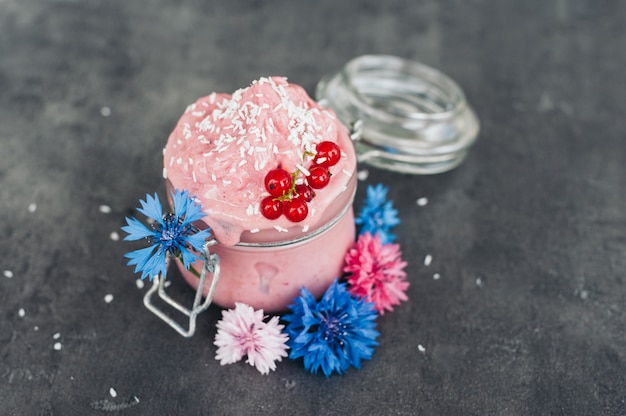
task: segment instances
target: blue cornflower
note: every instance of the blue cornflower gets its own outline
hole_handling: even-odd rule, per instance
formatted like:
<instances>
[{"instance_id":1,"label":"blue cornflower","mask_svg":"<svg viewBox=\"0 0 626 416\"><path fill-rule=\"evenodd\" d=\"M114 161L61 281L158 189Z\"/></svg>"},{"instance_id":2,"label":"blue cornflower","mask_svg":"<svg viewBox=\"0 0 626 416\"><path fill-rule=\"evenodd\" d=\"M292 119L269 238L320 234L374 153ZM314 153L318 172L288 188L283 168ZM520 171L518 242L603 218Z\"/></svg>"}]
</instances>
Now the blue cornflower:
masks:
<instances>
[{"instance_id":1,"label":"blue cornflower","mask_svg":"<svg viewBox=\"0 0 626 416\"><path fill-rule=\"evenodd\" d=\"M320 367L327 378L335 370L339 375L352 366L360 368L362 359L370 359L379 333L375 330L377 314L372 303L351 296L344 283L339 283L336 278L318 303L306 288L301 288L301 296L295 299L295 303L289 306L291 313L282 318L289 323L286 328L289 337L290 359L304 357L304 367L312 373L317 373Z\"/></svg>"},{"instance_id":2,"label":"blue cornflower","mask_svg":"<svg viewBox=\"0 0 626 416\"><path fill-rule=\"evenodd\" d=\"M368 232L373 235L378 234L383 244L392 243L397 237L389 231L399 224L398 212L393 206L393 202L386 199L388 188L381 184L375 186L368 185L367 189L367 197L364 205L361 209L358 216L354 221L359 229L359 235Z\"/></svg>"},{"instance_id":3,"label":"blue cornflower","mask_svg":"<svg viewBox=\"0 0 626 416\"><path fill-rule=\"evenodd\" d=\"M149 276L151 280L160 273L166 278L166 254L181 258L184 266L188 268L197 260L202 259L196 252L201 252L205 241L211 235L209 230L199 230L191 224L205 216L200 205L195 203L189 196L188 192L176 190L173 194L174 208L174 213L163 214L162 205L156 192L154 196L146 195L146 201L140 200L141 206L138 211L155 221L150 229L135 218L125 217L128 225L121 228L129 234L123 240L132 241L145 238L152 245L148 247L130 252L124 255L129 259L128 265L136 265L135 272L142 272L141 279Z\"/></svg>"}]
</instances>

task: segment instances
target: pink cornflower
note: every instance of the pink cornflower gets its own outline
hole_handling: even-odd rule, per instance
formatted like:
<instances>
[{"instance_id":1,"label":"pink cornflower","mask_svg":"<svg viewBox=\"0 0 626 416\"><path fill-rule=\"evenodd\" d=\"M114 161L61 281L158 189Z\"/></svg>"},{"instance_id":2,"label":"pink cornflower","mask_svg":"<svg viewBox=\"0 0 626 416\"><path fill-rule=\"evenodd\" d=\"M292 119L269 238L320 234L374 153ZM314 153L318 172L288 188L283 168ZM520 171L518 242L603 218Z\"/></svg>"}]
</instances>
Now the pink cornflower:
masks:
<instances>
[{"instance_id":1,"label":"pink cornflower","mask_svg":"<svg viewBox=\"0 0 626 416\"><path fill-rule=\"evenodd\" d=\"M372 236L369 232L359 235L354 246L346 253L344 271L352 274L348 278L349 292L353 295L374 303L376 310L382 315L386 311L392 311L394 306L408 299L405 293L410 284L406 280L406 274L402 269L408 264L401 259L401 253L398 244L383 244L378 234Z\"/></svg>"},{"instance_id":2,"label":"pink cornflower","mask_svg":"<svg viewBox=\"0 0 626 416\"><path fill-rule=\"evenodd\" d=\"M276 369L276 361L281 361L283 357L287 357L287 347L286 343L288 336L280 331L285 327L279 324L278 316L272 317L268 322L264 322L263 310L255 311L251 306L241 303L236 303L234 309L222 311L222 318L217 324L217 331L214 344L218 347L215 358L220 361L221 365L230 364L238 361L247 356L246 362L255 367L261 374L266 374Z\"/></svg>"}]
</instances>

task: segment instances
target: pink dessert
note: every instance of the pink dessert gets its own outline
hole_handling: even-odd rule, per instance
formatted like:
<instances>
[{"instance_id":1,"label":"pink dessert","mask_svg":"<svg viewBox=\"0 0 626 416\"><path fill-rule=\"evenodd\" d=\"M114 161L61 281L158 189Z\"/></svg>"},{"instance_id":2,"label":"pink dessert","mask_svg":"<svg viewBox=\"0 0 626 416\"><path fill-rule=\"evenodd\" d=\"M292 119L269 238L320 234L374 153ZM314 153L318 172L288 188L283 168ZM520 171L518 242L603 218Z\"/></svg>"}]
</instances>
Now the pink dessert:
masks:
<instances>
[{"instance_id":1,"label":"pink dessert","mask_svg":"<svg viewBox=\"0 0 626 416\"><path fill-rule=\"evenodd\" d=\"M236 301L269 311L283 311L304 285L315 295L320 295L341 272L344 254L354 241L354 226L352 204L356 182L355 176L356 158L348 132L331 111L319 106L300 86L289 84L284 77L260 78L246 88L235 91L232 95L215 93L199 99L187 108L170 136L164 152L164 174L169 188L186 189L201 203L207 216L203 220L220 243L210 249L220 255L221 275L213 298L220 306L233 307ZM299 195L293 191L287 196L273 198L264 184L269 171L282 168L294 179L293 186L311 184L315 164L325 160L316 155L321 142L333 142L340 148L340 155L335 163L327 168L331 175L328 184L314 191L314 197L306 203L308 210L296 223L285 214L275 219L265 218L262 204L264 199L281 200L284 207ZM183 269L184 278L195 288L198 283L197 278Z\"/></svg>"}]
</instances>

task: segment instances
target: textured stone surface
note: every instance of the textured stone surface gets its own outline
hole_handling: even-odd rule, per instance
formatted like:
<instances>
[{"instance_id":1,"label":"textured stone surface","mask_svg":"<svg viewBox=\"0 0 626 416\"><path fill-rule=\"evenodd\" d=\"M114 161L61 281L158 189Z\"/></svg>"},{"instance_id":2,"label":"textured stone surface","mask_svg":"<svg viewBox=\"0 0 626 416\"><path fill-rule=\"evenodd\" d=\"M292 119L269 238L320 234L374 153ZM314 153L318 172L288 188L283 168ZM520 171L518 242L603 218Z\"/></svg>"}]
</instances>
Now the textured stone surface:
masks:
<instances>
[{"instance_id":1,"label":"textured stone surface","mask_svg":"<svg viewBox=\"0 0 626 416\"><path fill-rule=\"evenodd\" d=\"M626 131L624 89L625 2L511 0L362 2L158 1L153 2L0 0L0 250L2 256L0 282L0 413L9 415L162 414L240 414L601 415L625 415L626 367L625 301L626 239ZM379 320L380 346L363 369L327 379L306 373L300 362L288 361L267 377L243 363L222 367L214 358L213 334L220 310L213 307L199 319L198 334L191 339L180 338L142 306L142 293L122 256L128 245L110 238L146 192L163 192L160 150L185 105L210 91L232 91L263 75L286 75L312 92L318 79L353 57L365 53L384 53L412 58L443 70L460 83L483 123L480 138L463 165L450 173L426 177L403 176L370 168L357 200L361 200L366 183L386 183L404 222L397 235L409 265L410 301ZM191 301L192 291L179 282L171 288L181 299ZM415 204L419 197L429 198L426 206ZM110 206L112 213L99 212L102 204ZM424 266L425 255L432 254L432 264Z\"/></svg>"}]
</instances>

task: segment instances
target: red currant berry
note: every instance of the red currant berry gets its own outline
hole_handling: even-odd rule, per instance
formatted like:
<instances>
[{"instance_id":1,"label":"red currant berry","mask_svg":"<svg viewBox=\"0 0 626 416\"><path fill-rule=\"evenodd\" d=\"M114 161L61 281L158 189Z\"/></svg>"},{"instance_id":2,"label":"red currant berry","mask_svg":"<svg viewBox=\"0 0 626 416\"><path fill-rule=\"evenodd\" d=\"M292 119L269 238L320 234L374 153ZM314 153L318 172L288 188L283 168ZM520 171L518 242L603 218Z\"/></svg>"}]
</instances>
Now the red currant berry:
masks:
<instances>
[{"instance_id":1,"label":"red currant berry","mask_svg":"<svg viewBox=\"0 0 626 416\"><path fill-rule=\"evenodd\" d=\"M319 165L313 165L309 170L309 176L307 176L308 183L312 188L317 189L321 189L328 185L330 178L330 174L327 168L323 166Z\"/></svg>"},{"instance_id":2,"label":"red currant berry","mask_svg":"<svg viewBox=\"0 0 626 416\"><path fill-rule=\"evenodd\" d=\"M283 203L280 201L275 199L271 196L268 196L261 201L260 208L262 215L268 219L273 220L278 218L282 215L283 211Z\"/></svg>"},{"instance_id":3,"label":"red currant berry","mask_svg":"<svg viewBox=\"0 0 626 416\"><path fill-rule=\"evenodd\" d=\"M306 202L301 199L297 198L292 200L284 202L284 214L287 219L293 222L301 222L307 217L308 213L308 206Z\"/></svg>"},{"instance_id":4,"label":"red currant berry","mask_svg":"<svg viewBox=\"0 0 626 416\"><path fill-rule=\"evenodd\" d=\"M313 198L315 195L315 193L311 187L307 185L303 184L299 184L295 186L295 191L298 195L297 198L302 199L306 202L310 202Z\"/></svg>"},{"instance_id":5,"label":"red currant berry","mask_svg":"<svg viewBox=\"0 0 626 416\"><path fill-rule=\"evenodd\" d=\"M285 170L281 168L277 168L269 171L266 175L264 181L265 187L267 191L272 196L277 197L281 196L290 190L292 185L292 179L290 174Z\"/></svg>"},{"instance_id":6,"label":"red currant berry","mask_svg":"<svg viewBox=\"0 0 626 416\"><path fill-rule=\"evenodd\" d=\"M341 152L339 147L336 143L329 141L324 141L317 144L316 149L316 155L313 161L316 165L317 164L329 167L336 165L339 161L341 156Z\"/></svg>"}]
</instances>

